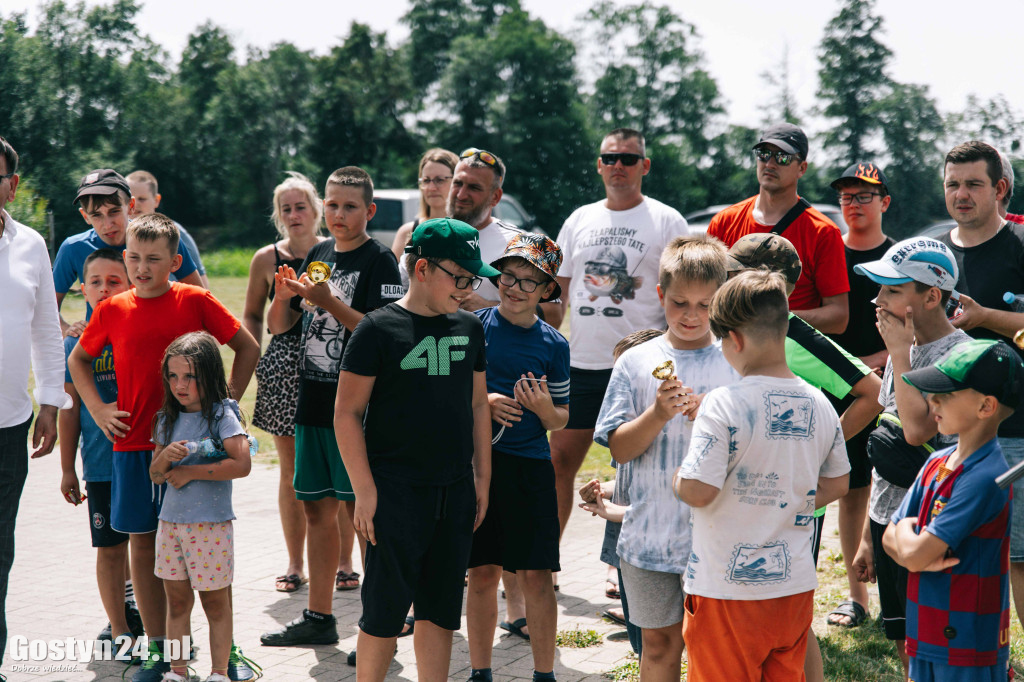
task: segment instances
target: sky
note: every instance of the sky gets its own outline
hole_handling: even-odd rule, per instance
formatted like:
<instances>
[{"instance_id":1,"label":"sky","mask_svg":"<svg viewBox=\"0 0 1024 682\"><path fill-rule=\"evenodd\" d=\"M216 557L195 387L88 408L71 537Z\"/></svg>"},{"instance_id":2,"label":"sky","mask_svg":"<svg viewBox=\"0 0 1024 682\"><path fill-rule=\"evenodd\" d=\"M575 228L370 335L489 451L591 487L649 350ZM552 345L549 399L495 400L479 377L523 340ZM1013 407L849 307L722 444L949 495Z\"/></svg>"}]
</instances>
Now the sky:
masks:
<instances>
[{"instance_id":1,"label":"sky","mask_svg":"<svg viewBox=\"0 0 1024 682\"><path fill-rule=\"evenodd\" d=\"M959 0L877 0L876 10L884 19L883 42L894 52L889 74L899 82L928 85L942 112L963 110L968 94L975 93L984 101L1002 92L1018 114L1024 107L1024 94L1016 79L998 67L1017 63L1009 46L1024 22L1024 3L1013 0L978 4L981 16L971 17L972 5ZM814 105L817 86L817 51L826 23L839 10L836 0L786 0L770 3L748 0L652 0L666 5L699 30L699 46L725 100L729 122L757 127L764 117L759 105L773 98L760 74L779 65L788 49L791 87L803 116ZM194 29L208 19L229 32L242 55L247 44L266 48L276 42L287 41L322 54L346 35L353 20L386 32L394 45L406 37L409 30L398 21L408 8L408 0L374 0L366 5L352 0L289 0L288 4L263 0L209 0L199 3L170 0L147 0L136 20L141 30L177 57ZM595 0L520 0L527 12L564 34L573 30L577 19ZM7 16L16 11L28 11L30 25L34 25L38 0L1 0L0 14ZM995 30L991 35L982 29L988 21ZM1010 28L1000 38L999 26ZM97 0L85 0L89 5L100 4Z\"/></svg>"}]
</instances>

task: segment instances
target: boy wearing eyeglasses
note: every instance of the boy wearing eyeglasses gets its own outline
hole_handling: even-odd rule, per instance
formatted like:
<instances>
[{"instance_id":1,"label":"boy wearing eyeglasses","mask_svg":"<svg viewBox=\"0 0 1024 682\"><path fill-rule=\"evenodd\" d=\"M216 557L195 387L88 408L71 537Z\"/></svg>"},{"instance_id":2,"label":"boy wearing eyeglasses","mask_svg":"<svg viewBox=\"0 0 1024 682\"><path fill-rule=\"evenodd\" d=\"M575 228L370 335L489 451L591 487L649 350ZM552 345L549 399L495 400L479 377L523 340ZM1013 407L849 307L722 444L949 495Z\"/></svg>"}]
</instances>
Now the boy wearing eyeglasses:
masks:
<instances>
[{"instance_id":1,"label":"boy wearing eyeglasses","mask_svg":"<svg viewBox=\"0 0 1024 682\"><path fill-rule=\"evenodd\" d=\"M467 604L468 639L473 682L492 682L491 655L498 613L497 588L503 569L515 574L529 618L516 618L509 603L507 619L499 627L532 642L535 681L553 680L557 607L551 573L559 568L559 532L554 472L546 432L562 429L569 419L569 345L561 333L536 316L537 305L559 297L560 289L554 278L563 257L556 243L541 235L526 233L515 236L492 266L501 272L494 280L502 300L498 306L475 311L483 324L488 353L487 386L492 428L492 471L488 515L474 535L470 561Z\"/></svg>"},{"instance_id":2,"label":"boy wearing eyeglasses","mask_svg":"<svg viewBox=\"0 0 1024 682\"><path fill-rule=\"evenodd\" d=\"M351 166L334 171L327 181L324 193L324 220L333 240L325 240L310 249L298 275L290 266L281 266L275 276L276 295L266 318L271 335L285 333L304 315L300 357L300 384L296 410L294 490L305 512L309 553L309 599L302 615L282 628L260 636L264 646L286 646L335 643L339 640L332 605L340 545L338 514L342 501L350 518L355 510L355 491L338 452L334 429L334 404L343 351L358 323L366 314L401 297L403 291L396 258L389 248L367 235L367 224L375 214L372 179L363 169ZM314 283L307 272L314 262L330 271L325 282Z\"/></svg>"},{"instance_id":3,"label":"boy wearing eyeglasses","mask_svg":"<svg viewBox=\"0 0 1024 682\"><path fill-rule=\"evenodd\" d=\"M860 162L852 165L837 179L831 183L849 230L843 237L847 274L850 283L849 304L849 321L846 331L831 336L832 340L855 357L880 376L888 357L885 345L875 325L876 317L874 298L878 293L878 284L853 269L860 264L880 260L895 241L882 232L882 218L891 201L884 171L872 162ZM828 624L840 627L857 627L869 618L867 581L874 575L870 553L865 553L855 562L866 515L871 479L871 467L867 453L867 439L874 427L872 423L846 442L851 468L849 493L839 500L838 526L849 585L848 598L837 605L827 618ZM853 400L849 398L840 401L830 397L839 414L843 413Z\"/></svg>"},{"instance_id":4,"label":"boy wearing eyeglasses","mask_svg":"<svg viewBox=\"0 0 1024 682\"><path fill-rule=\"evenodd\" d=\"M410 605L414 605L414 644L420 679L445 679L448 673L453 632L460 628L464 585L473 532L486 515L491 474L491 418L487 395L484 330L479 319L459 306L484 277L499 276L499 272L481 261L478 232L466 223L446 218L424 221L413 231L405 262L410 278L410 290L398 301L365 315L349 339L342 361L334 412L337 444L356 493L354 528L368 542L357 648L357 675L360 680L384 680Z\"/></svg>"},{"instance_id":5,"label":"boy wearing eyeglasses","mask_svg":"<svg viewBox=\"0 0 1024 682\"><path fill-rule=\"evenodd\" d=\"M723 210L712 219L707 233L722 240L728 248L746 234L772 232L781 234L795 246L803 266L802 275L789 299L790 310L823 333L840 333L847 328L849 283L846 272L841 234L835 224L797 194L798 181L807 170L808 144L806 134L798 127L789 123L777 123L765 129L753 150L760 190L757 195Z\"/></svg>"}]
</instances>

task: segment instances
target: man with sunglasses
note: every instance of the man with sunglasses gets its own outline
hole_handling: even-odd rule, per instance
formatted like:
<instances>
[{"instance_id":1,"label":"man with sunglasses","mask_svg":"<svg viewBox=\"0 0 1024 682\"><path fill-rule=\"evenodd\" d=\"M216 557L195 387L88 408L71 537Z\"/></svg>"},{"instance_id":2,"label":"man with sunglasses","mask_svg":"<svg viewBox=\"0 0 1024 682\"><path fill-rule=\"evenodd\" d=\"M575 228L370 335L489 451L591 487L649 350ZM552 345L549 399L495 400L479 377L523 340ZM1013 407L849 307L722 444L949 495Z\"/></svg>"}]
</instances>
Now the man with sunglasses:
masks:
<instances>
[{"instance_id":1,"label":"man with sunglasses","mask_svg":"<svg viewBox=\"0 0 1024 682\"><path fill-rule=\"evenodd\" d=\"M516 235L523 234L522 230L493 216L493 209L499 202L503 193L502 186L507 169L498 155L471 146L460 154L460 160L454 171L446 209L447 217L462 221L477 229L480 235L479 246L484 262L490 262L502 256L507 245ZM473 311L498 305L499 299L498 288L488 280L484 280L479 288L467 295L462 305L463 310ZM538 311L542 318L557 329L561 323L561 308L559 302L543 303Z\"/></svg>"},{"instance_id":2,"label":"man with sunglasses","mask_svg":"<svg viewBox=\"0 0 1024 682\"><path fill-rule=\"evenodd\" d=\"M882 232L882 219L891 201L884 171L870 161L852 164L831 186L838 194L837 198L849 231L843 238L848 279L850 284L849 301L849 323L844 333L829 335L839 345L880 376L889 355L876 325L876 307L874 301L879 292L879 284L853 270L856 265L880 260L895 241ZM839 534L849 585L849 596L828 614L827 623L840 627L856 627L868 619L868 596L867 583L874 575L869 531L866 545L862 545L871 479L871 467L867 453L867 438L876 425L872 423L847 440L847 451L851 466L849 492L839 500ZM841 400L829 397L838 413L843 414L853 401L852 396Z\"/></svg>"},{"instance_id":3,"label":"man with sunglasses","mask_svg":"<svg viewBox=\"0 0 1024 682\"><path fill-rule=\"evenodd\" d=\"M14 557L14 534L17 511L28 471L27 440L33 412L32 401L28 392L30 363L35 379L35 396L40 406L33 433L33 459L50 453L57 440L57 408L71 408L71 400L64 391L63 350L49 257L43 238L31 228L14 220L4 207L15 198L19 180L17 172L18 154L4 138L0 136L0 291L4 292L0 302L0 398L0 663L7 638L5 606L9 575Z\"/></svg>"},{"instance_id":4,"label":"man with sunglasses","mask_svg":"<svg viewBox=\"0 0 1024 682\"><path fill-rule=\"evenodd\" d=\"M798 181L807 170L808 140L801 128L789 123L777 123L766 128L753 150L760 190L757 195L723 210L711 220L707 231L730 246L746 234L772 232L781 234L796 247L803 265L803 274L789 299L790 309L807 322L824 333L841 333L848 325L848 284L841 233L834 223L799 197L797 190Z\"/></svg>"},{"instance_id":5,"label":"man with sunglasses","mask_svg":"<svg viewBox=\"0 0 1024 682\"><path fill-rule=\"evenodd\" d=\"M645 157L645 140L638 130L622 128L611 131L602 141L595 169L604 182L606 199L578 208L566 221L557 239L564 255L557 279L562 291L563 314L571 301L570 370L570 414L567 428L551 433L551 450L555 473L560 527L563 533L574 504L574 479L593 440L595 424L612 370L614 345L633 331L646 328L664 329L664 316L657 293L659 259L665 246L675 237L688 235L687 223L677 210L642 194L642 179L651 169L651 160Z\"/></svg>"}]
</instances>

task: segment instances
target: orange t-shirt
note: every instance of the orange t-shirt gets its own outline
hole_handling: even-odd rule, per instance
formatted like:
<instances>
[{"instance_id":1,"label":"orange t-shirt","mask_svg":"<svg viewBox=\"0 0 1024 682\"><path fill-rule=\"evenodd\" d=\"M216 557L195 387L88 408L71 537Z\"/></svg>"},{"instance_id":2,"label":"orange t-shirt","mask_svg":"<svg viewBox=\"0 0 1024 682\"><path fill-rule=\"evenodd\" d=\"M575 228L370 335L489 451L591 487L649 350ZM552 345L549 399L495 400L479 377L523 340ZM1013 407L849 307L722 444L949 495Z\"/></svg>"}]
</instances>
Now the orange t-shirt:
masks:
<instances>
[{"instance_id":1,"label":"orange t-shirt","mask_svg":"<svg viewBox=\"0 0 1024 682\"><path fill-rule=\"evenodd\" d=\"M846 267L844 246L840 230L834 223L812 207L806 209L781 235L792 242L801 259L802 273L789 299L790 309L796 311L820 308L823 298L848 293L850 289ZM721 240L729 247L742 237L752 233L768 233L773 227L759 223L752 217L757 195L720 211L710 222L707 233Z\"/></svg>"},{"instance_id":2,"label":"orange t-shirt","mask_svg":"<svg viewBox=\"0 0 1024 682\"><path fill-rule=\"evenodd\" d=\"M153 450L152 429L153 417L162 405L164 392L161 364L165 350L172 341L185 333L206 330L222 344L232 340L242 324L208 291L199 287L174 282L167 293L155 298L139 298L133 289L107 299L96 308L78 343L90 356L97 357L108 343L112 345L114 355L118 360L115 370L118 393L117 408L132 414L125 421L132 426L125 438L118 440L112 449L123 452Z\"/></svg>"}]
</instances>

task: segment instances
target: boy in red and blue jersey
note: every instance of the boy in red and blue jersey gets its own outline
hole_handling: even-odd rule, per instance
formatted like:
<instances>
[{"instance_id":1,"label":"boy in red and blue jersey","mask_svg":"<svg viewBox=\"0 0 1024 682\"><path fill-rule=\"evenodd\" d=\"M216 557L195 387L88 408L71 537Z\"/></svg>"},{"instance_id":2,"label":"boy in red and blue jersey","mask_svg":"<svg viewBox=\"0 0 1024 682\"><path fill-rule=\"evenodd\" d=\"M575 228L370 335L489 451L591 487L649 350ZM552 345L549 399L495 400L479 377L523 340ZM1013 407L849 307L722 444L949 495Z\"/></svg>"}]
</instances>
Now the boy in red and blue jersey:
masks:
<instances>
[{"instance_id":1,"label":"boy in red and blue jersey","mask_svg":"<svg viewBox=\"0 0 1024 682\"><path fill-rule=\"evenodd\" d=\"M996 437L999 424L1018 408L1024 389L1024 365L1005 341L975 340L955 346L938 364L904 373L903 380L928 395L930 413L942 434L958 434L958 444L935 453L926 463L882 536L885 551L909 571L906 612L906 649L910 658L909 679L915 682L940 682L964 680L1002 682L1008 679L1009 629L1009 556L1011 491L999 487L994 479L1009 470Z\"/></svg>"}]
</instances>

